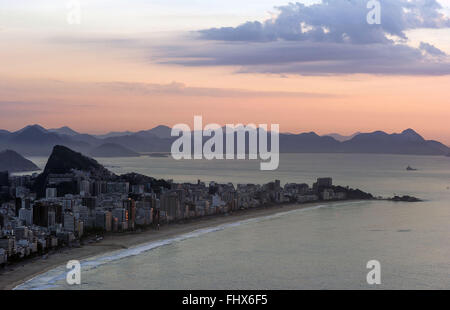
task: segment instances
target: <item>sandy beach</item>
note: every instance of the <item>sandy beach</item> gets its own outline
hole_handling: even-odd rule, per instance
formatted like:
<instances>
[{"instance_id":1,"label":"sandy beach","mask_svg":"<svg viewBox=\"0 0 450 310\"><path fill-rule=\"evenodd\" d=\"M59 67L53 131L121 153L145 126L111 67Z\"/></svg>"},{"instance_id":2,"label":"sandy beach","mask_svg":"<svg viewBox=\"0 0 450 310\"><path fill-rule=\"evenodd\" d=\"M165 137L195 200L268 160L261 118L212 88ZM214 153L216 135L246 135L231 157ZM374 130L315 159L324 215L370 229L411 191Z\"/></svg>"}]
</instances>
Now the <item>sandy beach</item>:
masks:
<instances>
[{"instance_id":1,"label":"sandy beach","mask_svg":"<svg viewBox=\"0 0 450 310\"><path fill-rule=\"evenodd\" d=\"M149 242L161 240L200 229L217 226L223 224L258 217L265 216L297 209L307 208L330 203L332 202L316 202L318 203L298 204L289 204L244 210L234 211L233 214L207 217L191 220L186 223L165 225L158 231L151 229L140 232L106 234L101 242L84 245L79 248L64 248L60 252L49 254L47 258L39 257L31 259L0 269L0 289L5 290L9 290L36 276L59 266L64 265L71 260L81 260L109 252L132 247Z\"/></svg>"}]
</instances>

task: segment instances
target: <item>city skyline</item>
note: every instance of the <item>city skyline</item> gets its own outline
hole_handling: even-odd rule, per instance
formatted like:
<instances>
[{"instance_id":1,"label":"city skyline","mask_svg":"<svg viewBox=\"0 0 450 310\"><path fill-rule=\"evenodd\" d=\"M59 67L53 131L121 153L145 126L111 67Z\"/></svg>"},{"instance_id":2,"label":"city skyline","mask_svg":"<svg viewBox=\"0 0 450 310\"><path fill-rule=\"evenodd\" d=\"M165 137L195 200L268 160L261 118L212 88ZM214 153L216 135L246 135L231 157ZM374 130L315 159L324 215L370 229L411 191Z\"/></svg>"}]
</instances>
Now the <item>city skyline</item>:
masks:
<instances>
[{"instance_id":1,"label":"city skyline","mask_svg":"<svg viewBox=\"0 0 450 310\"><path fill-rule=\"evenodd\" d=\"M449 128L450 42L450 0L21 0L0 0L0 179L0 290L118 290L124 298L95 298L130 305L126 291L144 290L147 304L217 306L294 304L299 302L298 290L369 290L445 290L450 288L450 225L450 132Z\"/></svg>"}]
</instances>

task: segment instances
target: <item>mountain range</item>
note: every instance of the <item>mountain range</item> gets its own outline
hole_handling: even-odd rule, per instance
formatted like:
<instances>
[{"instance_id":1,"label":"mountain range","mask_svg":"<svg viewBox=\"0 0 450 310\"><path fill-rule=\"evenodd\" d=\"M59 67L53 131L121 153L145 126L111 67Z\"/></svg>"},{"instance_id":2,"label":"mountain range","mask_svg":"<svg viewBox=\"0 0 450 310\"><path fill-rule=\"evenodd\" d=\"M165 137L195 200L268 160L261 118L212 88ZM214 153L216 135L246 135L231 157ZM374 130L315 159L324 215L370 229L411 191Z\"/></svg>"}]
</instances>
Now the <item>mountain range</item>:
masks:
<instances>
[{"instance_id":1,"label":"mountain range","mask_svg":"<svg viewBox=\"0 0 450 310\"><path fill-rule=\"evenodd\" d=\"M358 135L362 132L357 132L353 134L348 136L343 135L336 133L327 134L324 136L329 136L333 138L338 141L342 142L350 140L357 135Z\"/></svg>"},{"instance_id":2,"label":"mountain range","mask_svg":"<svg viewBox=\"0 0 450 310\"><path fill-rule=\"evenodd\" d=\"M141 155L140 154L129 149L118 144L111 143L107 143L99 146L90 151L89 155L95 157L138 157Z\"/></svg>"},{"instance_id":3,"label":"mountain range","mask_svg":"<svg viewBox=\"0 0 450 310\"><path fill-rule=\"evenodd\" d=\"M134 132L129 131L121 132L114 132L104 135L94 135L79 133L68 127L64 127L53 129L46 129L38 125L31 125L14 132L0 130L0 149L11 149L25 156L49 156L55 145L63 145L79 152L96 156L136 156L136 153L170 152L172 143L177 137L171 137L171 128L161 125L149 130ZM389 134L382 131L377 131L369 133L358 133L350 137L338 136L333 134L321 136L313 132L296 134L286 133L280 133L280 152L285 153L365 153L388 154L433 155L448 155L450 151L449 147L437 141L425 139L411 128L399 133ZM205 136L204 140L210 138Z\"/></svg>"}]
</instances>

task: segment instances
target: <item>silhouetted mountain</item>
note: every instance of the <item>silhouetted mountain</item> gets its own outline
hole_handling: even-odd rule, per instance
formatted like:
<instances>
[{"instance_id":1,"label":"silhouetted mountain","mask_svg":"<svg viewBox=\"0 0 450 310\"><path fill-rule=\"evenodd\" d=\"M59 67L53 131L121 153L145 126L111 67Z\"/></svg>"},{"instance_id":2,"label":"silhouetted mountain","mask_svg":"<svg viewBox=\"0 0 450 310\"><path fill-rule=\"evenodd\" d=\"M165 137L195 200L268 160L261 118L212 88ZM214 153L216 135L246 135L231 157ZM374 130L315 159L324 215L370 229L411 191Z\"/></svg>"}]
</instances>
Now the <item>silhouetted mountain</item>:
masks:
<instances>
[{"instance_id":1,"label":"silhouetted mountain","mask_svg":"<svg viewBox=\"0 0 450 310\"><path fill-rule=\"evenodd\" d=\"M38 197L44 196L48 181L48 176L51 174L63 174L70 173L74 170L89 172L94 177L100 177L102 178L113 175L112 173L101 165L94 159L87 157L64 146L58 145L54 147L43 172L37 178L34 185L34 189L38 195Z\"/></svg>"},{"instance_id":2,"label":"silhouetted mountain","mask_svg":"<svg viewBox=\"0 0 450 310\"><path fill-rule=\"evenodd\" d=\"M80 153L74 151L64 146L58 145L54 147L44 170L44 173L55 173L59 174L68 173L75 168L75 170L106 173L108 171L95 160L84 155Z\"/></svg>"},{"instance_id":3,"label":"silhouetted mountain","mask_svg":"<svg viewBox=\"0 0 450 310\"><path fill-rule=\"evenodd\" d=\"M388 134L382 131L378 131L371 133L366 133L360 134L348 141L343 142L341 146L341 151L348 153L378 153L401 154L428 155L444 155L449 149L448 147L436 141L428 141L411 129L407 129L400 134Z\"/></svg>"},{"instance_id":4,"label":"silhouetted mountain","mask_svg":"<svg viewBox=\"0 0 450 310\"><path fill-rule=\"evenodd\" d=\"M448 147L440 142L432 140L427 140L426 143L427 146L435 150L436 150L437 155L441 155L441 153L445 155L448 154L450 154L450 147Z\"/></svg>"},{"instance_id":5,"label":"silhouetted mountain","mask_svg":"<svg viewBox=\"0 0 450 310\"><path fill-rule=\"evenodd\" d=\"M425 141L425 139L412 129L406 129L400 134L393 134L391 135L395 137L399 137L402 139L412 141Z\"/></svg>"},{"instance_id":6,"label":"silhouetted mountain","mask_svg":"<svg viewBox=\"0 0 450 310\"><path fill-rule=\"evenodd\" d=\"M72 141L74 140L84 144L85 146L86 147L79 150L81 151L85 151L89 148L103 144L105 142L101 139L98 139L98 138L92 135L86 134L77 134L77 135L69 137L62 135L61 136L71 139Z\"/></svg>"},{"instance_id":7,"label":"silhouetted mountain","mask_svg":"<svg viewBox=\"0 0 450 310\"><path fill-rule=\"evenodd\" d=\"M121 145L137 152L170 152L172 143L175 139L174 138L168 139L162 139L157 137L152 134L136 134L125 136L113 137L102 140L107 143L112 143Z\"/></svg>"},{"instance_id":8,"label":"silhouetted mountain","mask_svg":"<svg viewBox=\"0 0 450 310\"><path fill-rule=\"evenodd\" d=\"M322 136L327 136L331 137L340 142L342 142L347 141L351 139L357 135L361 133L359 132L353 134L349 136L347 136L341 135L337 133L333 133L324 135Z\"/></svg>"},{"instance_id":9,"label":"silhouetted mountain","mask_svg":"<svg viewBox=\"0 0 450 310\"><path fill-rule=\"evenodd\" d=\"M173 130L169 127L164 125L160 125L156 127L146 131L141 131L136 133L137 135L144 136L152 135L157 137L161 139L170 139L171 137L171 130Z\"/></svg>"},{"instance_id":10,"label":"silhouetted mountain","mask_svg":"<svg viewBox=\"0 0 450 310\"><path fill-rule=\"evenodd\" d=\"M163 125L159 125L159 126L153 128L149 130L144 130L136 132L127 131L119 132L112 132L102 135L98 135L95 137L102 139L112 138L117 137L130 136L137 135L141 137L147 138L148 137L155 137L163 139L166 139L171 138L171 128L167 126Z\"/></svg>"},{"instance_id":11,"label":"silhouetted mountain","mask_svg":"<svg viewBox=\"0 0 450 310\"><path fill-rule=\"evenodd\" d=\"M66 126L64 126L64 127L52 129L48 129L47 131L55 133L62 135L72 136L76 136L80 134L79 133L70 128Z\"/></svg>"},{"instance_id":12,"label":"silhouetted mountain","mask_svg":"<svg viewBox=\"0 0 450 310\"><path fill-rule=\"evenodd\" d=\"M126 131L122 132L110 132L106 134L100 135L96 135L95 137L100 139L104 139L113 137L117 137L130 135L134 134L133 132L129 131Z\"/></svg>"},{"instance_id":13,"label":"silhouetted mountain","mask_svg":"<svg viewBox=\"0 0 450 310\"><path fill-rule=\"evenodd\" d=\"M6 150L1 152L0 153L0 171L17 172L36 171L40 169L34 164L34 163L20 155L20 154L14 151L10 150Z\"/></svg>"},{"instance_id":14,"label":"silhouetted mountain","mask_svg":"<svg viewBox=\"0 0 450 310\"><path fill-rule=\"evenodd\" d=\"M30 125L26 126L23 128L15 132L16 133L21 133L28 130L33 130L42 132L46 132L46 129L41 126L37 124L33 124L35 125Z\"/></svg>"},{"instance_id":15,"label":"silhouetted mountain","mask_svg":"<svg viewBox=\"0 0 450 310\"><path fill-rule=\"evenodd\" d=\"M133 151L118 144L111 143L107 143L99 146L90 151L90 155L94 157L138 157L141 155L140 154Z\"/></svg>"},{"instance_id":16,"label":"silhouetted mountain","mask_svg":"<svg viewBox=\"0 0 450 310\"><path fill-rule=\"evenodd\" d=\"M313 132L297 134L280 134L280 153L375 153L398 154L433 155L445 155L450 152L448 147L436 141L428 141L424 139L412 129L408 129L399 134L390 134L380 131L372 133L366 133L358 134L350 140L341 142L329 136L320 136ZM135 134L124 136L108 138L103 141L118 144L138 152L170 152L172 143L177 137L162 138L155 136L154 131L143 131ZM170 128L161 128L167 135ZM209 139L209 137L203 137L203 142ZM248 137L246 137L246 144L248 147ZM238 138L235 134L235 142ZM225 135L224 133L224 146L225 144Z\"/></svg>"},{"instance_id":17,"label":"silhouetted mountain","mask_svg":"<svg viewBox=\"0 0 450 310\"><path fill-rule=\"evenodd\" d=\"M335 152L335 150L339 148L340 143L331 137L326 136L322 137L313 132L294 135L296 134L280 134L280 152L285 153L322 153Z\"/></svg>"},{"instance_id":18,"label":"silhouetted mountain","mask_svg":"<svg viewBox=\"0 0 450 310\"><path fill-rule=\"evenodd\" d=\"M27 126L22 129L15 132L0 135L0 148L14 149L24 155L33 156L47 156L51 153L52 149L55 145L64 145L79 150L85 150L90 148L90 144L79 140L74 137L69 136L47 131L46 129L38 125L30 125L32 126Z\"/></svg>"},{"instance_id":19,"label":"silhouetted mountain","mask_svg":"<svg viewBox=\"0 0 450 310\"><path fill-rule=\"evenodd\" d=\"M104 144L115 144L139 153L162 152L170 152L172 143L178 137L170 137L171 129L166 126L158 126L152 129L124 135L113 133L108 137L103 139L89 134L77 134L69 135L64 133L50 132L38 125L33 125L12 133L0 132L0 148L13 149L25 155L49 155L54 145L63 145L87 154L91 150ZM382 131L378 131L370 133L361 133L348 140L341 142L330 136L320 136L313 132L297 134L280 133L280 152L285 153L360 153L430 155L445 155L450 153L449 147L437 141L426 140L412 129L408 129L399 134L388 134ZM203 142L210 138L204 137Z\"/></svg>"}]
</instances>

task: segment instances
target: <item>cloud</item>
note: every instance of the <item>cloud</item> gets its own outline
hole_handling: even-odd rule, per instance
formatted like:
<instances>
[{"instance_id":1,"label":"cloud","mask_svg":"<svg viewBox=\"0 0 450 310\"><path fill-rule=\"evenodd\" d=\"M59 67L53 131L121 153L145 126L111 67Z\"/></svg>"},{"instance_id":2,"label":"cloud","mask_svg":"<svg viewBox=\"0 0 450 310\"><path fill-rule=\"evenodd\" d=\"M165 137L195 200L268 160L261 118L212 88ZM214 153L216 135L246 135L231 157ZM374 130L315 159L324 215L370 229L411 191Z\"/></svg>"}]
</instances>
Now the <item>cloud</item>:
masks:
<instances>
[{"instance_id":1,"label":"cloud","mask_svg":"<svg viewBox=\"0 0 450 310\"><path fill-rule=\"evenodd\" d=\"M178 50L166 49L166 55L173 56L175 60L168 60L169 63L187 66L236 66L241 68L237 71L244 74L253 72L262 73L314 75L357 74L418 75L444 75L450 73L450 63L439 61L433 57L429 58L425 57L420 49L401 44L374 44L364 45L329 43L320 43L307 41L300 44L293 42L244 43L222 44L212 44L207 48L188 50L184 50L185 59L179 59Z\"/></svg>"},{"instance_id":2,"label":"cloud","mask_svg":"<svg viewBox=\"0 0 450 310\"><path fill-rule=\"evenodd\" d=\"M39 115L45 114L49 113L49 110L44 108L38 103L33 102L17 101L0 101L0 111L1 119L6 118L12 118L20 116Z\"/></svg>"},{"instance_id":3,"label":"cloud","mask_svg":"<svg viewBox=\"0 0 450 310\"><path fill-rule=\"evenodd\" d=\"M48 41L50 43L63 44L85 46L97 46L113 48L122 48L139 46L141 42L137 39L133 38L128 38L113 36L112 35L106 36L93 35L89 37L71 36L57 36L49 38Z\"/></svg>"},{"instance_id":4,"label":"cloud","mask_svg":"<svg viewBox=\"0 0 450 310\"><path fill-rule=\"evenodd\" d=\"M157 62L190 66L235 66L240 67L237 72L313 75L366 74L404 75L450 75L450 61L446 54L430 44L424 42L417 48L409 45L407 31L426 28L450 28L450 19L441 13L441 5L435 0L397 0L381 1L381 25L370 25L365 18L370 10L367 7L368 0L324 0L320 3L308 6L301 3L293 3L277 7L279 13L276 17L263 22L247 22L236 27L229 27L205 29L197 32L197 39L185 44L159 47L166 59Z\"/></svg>"},{"instance_id":5,"label":"cloud","mask_svg":"<svg viewBox=\"0 0 450 310\"><path fill-rule=\"evenodd\" d=\"M337 97L334 95L330 94L306 92L292 92L270 91L257 91L241 89L210 88L204 87L190 87L182 83L174 82L168 84L136 83L126 82L110 82L106 83L99 83L100 86L112 91L132 93L139 95L155 95L159 94L166 95L192 96L197 97L234 97L238 98L247 97L302 97L310 98L331 97Z\"/></svg>"},{"instance_id":6,"label":"cloud","mask_svg":"<svg viewBox=\"0 0 450 310\"><path fill-rule=\"evenodd\" d=\"M442 51L434 46L425 42L421 42L419 48L430 55L435 56L446 56L446 53Z\"/></svg>"},{"instance_id":7,"label":"cloud","mask_svg":"<svg viewBox=\"0 0 450 310\"><path fill-rule=\"evenodd\" d=\"M291 3L285 6L278 6L279 14L276 18L261 22L247 22L236 27L227 27L207 29L199 31L200 38L210 40L260 42L281 40L294 41L304 41L352 43L363 44L393 42L388 36L394 36L400 39L408 39L404 31L422 28L441 28L450 27L450 19L440 12L441 6L436 0L390 0L381 1L381 24L376 26L368 24L366 18L369 11L367 7L368 0L323 0L322 3L307 6L301 3Z\"/></svg>"}]
</instances>

